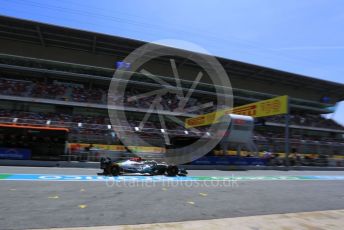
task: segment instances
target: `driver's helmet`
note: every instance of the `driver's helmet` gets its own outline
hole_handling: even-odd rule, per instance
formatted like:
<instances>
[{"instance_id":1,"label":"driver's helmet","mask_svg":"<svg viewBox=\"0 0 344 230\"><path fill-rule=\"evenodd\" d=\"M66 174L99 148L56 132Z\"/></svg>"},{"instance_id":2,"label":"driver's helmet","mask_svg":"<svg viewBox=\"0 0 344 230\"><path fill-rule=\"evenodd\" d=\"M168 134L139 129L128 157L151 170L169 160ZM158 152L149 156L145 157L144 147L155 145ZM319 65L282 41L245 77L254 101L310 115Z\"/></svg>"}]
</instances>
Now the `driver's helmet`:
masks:
<instances>
[{"instance_id":1,"label":"driver's helmet","mask_svg":"<svg viewBox=\"0 0 344 230\"><path fill-rule=\"evenodd\" d=\"M133 161L140 162L142 161L142 158L140 157L134 157L129 160Z\"/></svg>"}]
</instances>

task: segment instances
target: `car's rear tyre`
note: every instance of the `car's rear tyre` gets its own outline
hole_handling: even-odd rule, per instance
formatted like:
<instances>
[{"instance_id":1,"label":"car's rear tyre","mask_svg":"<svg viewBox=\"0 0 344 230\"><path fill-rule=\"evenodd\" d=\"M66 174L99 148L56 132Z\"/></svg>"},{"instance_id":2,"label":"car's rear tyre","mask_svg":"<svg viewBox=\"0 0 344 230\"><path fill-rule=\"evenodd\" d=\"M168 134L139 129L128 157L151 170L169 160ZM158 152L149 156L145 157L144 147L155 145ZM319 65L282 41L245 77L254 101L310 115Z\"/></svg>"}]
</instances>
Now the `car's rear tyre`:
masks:
<instances>
[{"instance_id":1,"label":"car's rear tyre","mask_svg":"<svg viewBox=\"0 0 344 230\"><path fill-rule=\"evenodd\" d=\"M177 166L171 165L169 165L166 170L167 174L167 176L171 176L172 177L177 176L179 171Z\"/></svg>"},{"instance_id":2,"label":"car's rear tyre","mask_svg":"<svg viewBox=\"0 0 344 230\"><path fill-rule=\"evenodd\" d=\"M120 173L120 169L118 165L113 165L111 168L111 175L114 176L118 176Z\"/></svg>"}]
</instances>

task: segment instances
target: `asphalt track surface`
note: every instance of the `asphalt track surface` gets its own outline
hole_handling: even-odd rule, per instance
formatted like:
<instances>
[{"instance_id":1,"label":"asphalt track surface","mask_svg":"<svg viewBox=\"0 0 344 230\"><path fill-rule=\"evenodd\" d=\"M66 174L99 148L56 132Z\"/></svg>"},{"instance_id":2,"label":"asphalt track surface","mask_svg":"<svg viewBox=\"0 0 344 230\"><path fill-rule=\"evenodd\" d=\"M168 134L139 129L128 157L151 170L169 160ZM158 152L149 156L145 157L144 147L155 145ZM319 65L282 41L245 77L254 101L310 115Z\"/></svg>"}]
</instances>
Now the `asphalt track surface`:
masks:
<instances>
[{"instance_id":1,"label":"asphalt track surface","mask_svg":"<svg viewBox=\"0 0 344 230\"><path fill-rule=\"evenodd\" d=\"M245 216L313 211L344 209L344 180L330 180L294 180L262 181L258 180L246 181L233 181L229 183L217 183L195 182L167 184L162 182L154 183L127 183L123 182L109 185L104 182L54 181L10 181L0 180L0 229L17 229L63 227L104 226L131 224L152 223L212 219ZM240 176L344 176L344 172L338 171L240 171L194 170L189 172L190 176ZM90 175L94 176L100 170L92 169L47 168L13 167L0 167L0 173L13 174Z\"/></svg>"}]
</instances>

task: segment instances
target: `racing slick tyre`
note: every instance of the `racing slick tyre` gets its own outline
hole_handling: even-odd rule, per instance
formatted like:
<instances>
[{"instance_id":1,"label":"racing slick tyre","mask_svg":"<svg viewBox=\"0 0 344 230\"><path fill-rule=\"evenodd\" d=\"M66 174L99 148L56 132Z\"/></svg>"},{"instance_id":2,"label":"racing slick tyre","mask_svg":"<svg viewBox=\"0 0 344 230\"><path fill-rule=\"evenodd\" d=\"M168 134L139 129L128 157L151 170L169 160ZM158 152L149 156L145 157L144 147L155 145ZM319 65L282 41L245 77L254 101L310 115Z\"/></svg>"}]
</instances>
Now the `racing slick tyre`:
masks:
<instances>
[{"instance_id":1,"label":"racing slick tyre","mask_svg":"<svg viewBox=\"0 0 344 230\"><path fill-rule=\"evenodd\" d=\"M161 167L159 167L154 170L154 175L164 175L166 171L166 169Z\"/></svg>"},{"instance_id":2,"label":"racing slick tyre","mask_svg":"<svg viewBox=\"0 0 344 230\"><path fill-rule=\"evenodd\" d=\"M120 169L118 165L112 165L111 170L111 175L114 176L118 176L120 173Z\"/></svg>"},{"instance_id":3,"label":"racing slick tyre","mask_svg":"<svg viewBox=\"0 0 344 230\"><path fill-rule=\"evenodd\" d=\"M179 171L177 166L171 165L169 165L166 170L167 174L167 176L171 176L172 177L177 176Z\"/></svg>"}]
</instances>

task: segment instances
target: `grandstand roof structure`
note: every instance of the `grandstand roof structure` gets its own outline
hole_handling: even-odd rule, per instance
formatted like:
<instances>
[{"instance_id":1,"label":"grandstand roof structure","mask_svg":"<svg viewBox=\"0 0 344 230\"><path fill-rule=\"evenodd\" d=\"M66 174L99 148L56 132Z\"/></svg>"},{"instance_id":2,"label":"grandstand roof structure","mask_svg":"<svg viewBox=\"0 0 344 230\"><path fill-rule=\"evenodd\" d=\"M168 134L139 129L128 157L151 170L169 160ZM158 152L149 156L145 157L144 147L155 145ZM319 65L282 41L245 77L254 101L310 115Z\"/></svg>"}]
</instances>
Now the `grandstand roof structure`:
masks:
<instances>
[{"instance_id":1,"label":"grandstand roof structure","mask_svg":"<svg viewBox=\"0 0 344 230\"><path fill-rule=\"evenodd\" d=\"M115 56L119 58L123 58L137 48L147 43L146 42L120 37L75 29L32 21L19 19L5 16L0 16L0 39L29 43L46 47L57 47L66 49L83 51L96 54ZM244 79L248 79L256 81L263 81L270 84L283 84L299 88L315 91L321 95L328 95L336 99L336 101L344 100L344 84L323 80L301 75L237 61L218 57L217 58L229 74L234 74ZM179 64L186 65L193 65L193 63L181 59Z\"/></svg>"}]
</instances>

